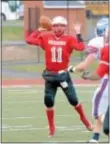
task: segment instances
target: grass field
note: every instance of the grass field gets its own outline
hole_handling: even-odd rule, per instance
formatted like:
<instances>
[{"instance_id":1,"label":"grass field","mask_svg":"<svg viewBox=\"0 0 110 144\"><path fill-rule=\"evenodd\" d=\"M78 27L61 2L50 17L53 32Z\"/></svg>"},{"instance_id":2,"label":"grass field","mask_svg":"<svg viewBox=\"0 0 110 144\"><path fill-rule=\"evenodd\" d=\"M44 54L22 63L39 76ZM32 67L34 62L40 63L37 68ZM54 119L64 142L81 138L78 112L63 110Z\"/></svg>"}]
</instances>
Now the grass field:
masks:
<instances>
[{"instance_id":1,"label":"grass field","mask_svg":"<svg viewBox=\"0 0 110 144\"><path fill-rule=\"evenodd\" d=\"M17 40L17 41L25 39L24 38L24 28L22 27L15 27L11 26L9 27L2 27L2 41L5 40L13 40L13 41Z\"/></svg>"},{"instance_id":2,"label":"grass field","mask_svg":"<svg viewBox=\"0 0 110 144\"><path fill-rule=\"evenodd\" d=\"M22 63L18 65L8 65L8 69L13 70L21 71L30 72L41 72L42 74L42 72L45 68L45 63L44 62L42 63L38 63L34 64L36 63L32 64L22 64ZM74 55L70 57L73 57L73 60L71 60L70 65L76 66L77 64L81 63L82 59L81 61L80 55L79 53L78 57L76 53L73 53ZM98 63L99 63L96 59L94 63L90 65L88 69L92 70L92 71L96 69L98 65ZM43 56L40 55L40 57L44 57L44 53L42 54ZM79 60L75 60L76 57L80 59ZM42 62L44 59L45 58L42 58Z\"/></svg>"},{"instance_id":3,"label":"grass field","mask_svg":"<svg viewBox=\"0 0 110 144\"><path fill-rule=\"evenodd\" d=\"M44 109L43 100L44 96L43 91L44 87L42 85L38 85L33 87L9 88L3 88L2 93L2 142L26 142L24 143L31 142L57 142L55 143L62 142L85 142L89 140L92 134L92 132L88 132L81 122L80 123L79 118L75 111L68 103L65 96L64 95L60 89L57 93L56 100L56 105L55 109L56 113L56 129L57 127L56 136L53 138L48 138L47 135L48 131L47 126L47 122ZM84 105L84 107L89 118L92 119L91 116L91 103L92 95L94 91L95 87L91 85L90 87L78 86L76 88L78 94L80 99ZM104 142L104 144L108 141L107 137L103 134L102 133L100 141Z\"/></svg>"}]
</instances>

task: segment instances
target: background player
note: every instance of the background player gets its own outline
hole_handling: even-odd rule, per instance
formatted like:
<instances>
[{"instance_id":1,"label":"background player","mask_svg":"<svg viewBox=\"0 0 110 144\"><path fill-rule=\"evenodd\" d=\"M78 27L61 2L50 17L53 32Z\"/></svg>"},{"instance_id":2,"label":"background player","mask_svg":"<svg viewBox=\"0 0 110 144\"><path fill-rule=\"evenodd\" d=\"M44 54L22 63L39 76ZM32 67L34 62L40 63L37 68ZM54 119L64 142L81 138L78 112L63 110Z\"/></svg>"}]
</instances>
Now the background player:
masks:
<instances>
[{"instance_id":1,"label":"background player","mask_svg":"<svg viewBox=\"0 0 110 144\"><path fill-rule=\"evenodd\" d=\"M73 67L74 66L70 66L69 69L72 72L81 72L85 70L93 63L95 59L99 59L100 57L100 52L102 48L103 48L105 43L107 43L104 37L105 37L104 34L105 34L105 30L108 24L108 19L106 18L101 18L103 19L99 20L96 26L96 31L95 29L96 37L91 40L90 41L87 46L86 50L88 51L88 54L86 58L79 64ZM95 119L95 127L94 125L93 135L90 141L98 141L100 136L100 130L102 125L100 121L101 117L96 116L95 112L94 114L93 112L93 115ZM93 104L93 111L95 111L96 108L97 110L96 106L94 107L95 100L99 99L98 100L98 104L100 101L99 97L98 99L98 94L99 90L97 88L96 91L95 91L92 104ZM95 97L97 98L94 98Z\"/></svg>"},{"instance_id":2,"label":"background player","mask_svg":"<svg viewBox=\"0 0 110 144\"><path fill-rule=\"evenodd\" d=\"M93 139L89 141L92 142L98 142L99 138L98 140L98 135L101 129L101 126L103 122L103 118L107 110L108 104L108 88L109 76L108 78L109 72L109 51L108 38L109 40L108 35L108 26L106 29L104 38L105 42L105 46L101 51L100 57L99 66L97 70L97 71L92 73L84 72L82 77L85 79L93 80L97 80L101 79L100 84L95 93L93 99L93 112L94 116L96 119L96 123L94 128L94 132L99 132L94 134L97 134L97 137L93 137ZM105 121L105 124L104 124L107 130L107 125L109 130L108 122L106 123Z\"/></svg>"},{"instance_id":3,"label":"background player","mask_svg":"<svg viewBox=\"0 0 110 144\"><path fill-rule=\"evenodd\" d=\"M43 76L45 80L45 91L44 102L46 107L46 111L49 127L49 135L52 136L54 135L55 131L54 112L54 103L55 97L57 90L58 87L61 87L68 99L69 103L73 106L80 116L81 121L82 121L87 128L87 129L92 130L92 126L91 124L86 117L82 106L79 102L76 93L74 86L73 86L71 78L67 70L70 56L73 50L83 51L85 47L80 32L81 27L80 24L75 25L74 30L75 28L77 39L75 37L67 35L66 33L67 29L67 21L64 17L60 16L56 17L52 20L52 31L50 32L42 33L38 35L38 31L36 31L31 34L28 33L28 30L25 34L25 39L28 44L38 45L42 47L44 49L45 53L45 60L46 70L44 70L43 75Z\"/></svg>"},{"instance_id":4,"label":"background player","mask_svg":"<svg viewBox=\"0 0 110 144\"><path fill-rule=\"evenodd\" d=\"M93 63L95 59L99 59L100 55L100 51L104 46L104 34L105 30L108 25L108 18L104 18L100 19L97 23L95 30L95 37L88 42L86 50L85 50L88 54L86 58L85 58L83 62L82 62L76 66L75 66L73 71L72 67L70 65L70 69L74 72L74 71L75 70L75 71L80 72L85 70Z\"/></svg>"}]
</instances>

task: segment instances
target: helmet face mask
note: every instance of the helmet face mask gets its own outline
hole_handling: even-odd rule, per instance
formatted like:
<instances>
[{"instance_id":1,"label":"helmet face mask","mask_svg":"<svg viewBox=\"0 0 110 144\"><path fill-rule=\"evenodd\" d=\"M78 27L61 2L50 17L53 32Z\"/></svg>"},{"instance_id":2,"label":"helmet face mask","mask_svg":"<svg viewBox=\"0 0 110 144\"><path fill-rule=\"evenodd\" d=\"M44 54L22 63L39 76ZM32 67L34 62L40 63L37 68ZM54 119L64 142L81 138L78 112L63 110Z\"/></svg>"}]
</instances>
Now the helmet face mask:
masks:
<instances>
[{"instance_id":1,"label":"helmet face mask","mask_svg":"<svg viewBox=\"0 0 110 144\"><path fill-rule=\"evenodd\" d=\"M54 32L55 36L59 37L63 35L65 32L67 28L67 21L64 17L60 16L56 17L52 20L52 31Z\"/></svg>"},{"instance_id":2,"label":"helmet face mask","mask_svg":"<svg viewBox=\"0 0 110 144\"><path fill-rule=\"evenodd\" d=\"M53 31L56 36L59 37L63 35L65 33L66 29L66 25L58 24L54 25L53 24L52 29Z\"/></svg>"}]
</instances>

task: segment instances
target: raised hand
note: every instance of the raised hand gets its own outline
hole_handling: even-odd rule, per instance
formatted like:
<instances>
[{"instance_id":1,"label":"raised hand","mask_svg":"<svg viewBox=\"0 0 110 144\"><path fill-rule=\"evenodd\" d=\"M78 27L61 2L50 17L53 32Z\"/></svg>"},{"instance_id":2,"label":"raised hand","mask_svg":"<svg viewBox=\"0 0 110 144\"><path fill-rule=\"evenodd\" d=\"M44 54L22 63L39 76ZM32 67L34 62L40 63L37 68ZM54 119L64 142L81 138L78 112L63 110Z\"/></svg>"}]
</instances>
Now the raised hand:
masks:
<instances>
[{"instance_id":1,"label":"raised hand","mask_svg":"<svg viewBox=\"0 0 110 144\"><path fill-rule=\"evenodd\" d=\"M81 32L81 24L79 23L77 23L73 25L73 27L75 31L76 34L80 34Z\"/></svg>"}]
</instances>

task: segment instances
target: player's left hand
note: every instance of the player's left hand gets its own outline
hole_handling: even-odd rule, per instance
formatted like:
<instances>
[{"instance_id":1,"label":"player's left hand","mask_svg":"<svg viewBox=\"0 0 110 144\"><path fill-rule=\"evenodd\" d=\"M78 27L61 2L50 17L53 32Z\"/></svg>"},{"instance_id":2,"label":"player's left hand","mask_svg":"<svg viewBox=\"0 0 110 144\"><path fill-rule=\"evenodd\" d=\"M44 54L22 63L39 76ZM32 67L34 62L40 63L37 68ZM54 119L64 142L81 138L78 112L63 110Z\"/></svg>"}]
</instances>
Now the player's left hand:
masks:
<instances>
[{"instance_id":1,"label":"player's left hand","mask_svg":"<svg viewBox=\"0 0 110 144\"><path fill-rule=\"evenodd\" d=\"M82 78L86 80L89 79L89 78L91 74L89 71L84 71L81 76Z\"/></svg>"}]
</instances>

